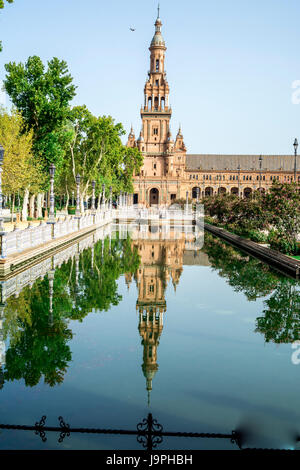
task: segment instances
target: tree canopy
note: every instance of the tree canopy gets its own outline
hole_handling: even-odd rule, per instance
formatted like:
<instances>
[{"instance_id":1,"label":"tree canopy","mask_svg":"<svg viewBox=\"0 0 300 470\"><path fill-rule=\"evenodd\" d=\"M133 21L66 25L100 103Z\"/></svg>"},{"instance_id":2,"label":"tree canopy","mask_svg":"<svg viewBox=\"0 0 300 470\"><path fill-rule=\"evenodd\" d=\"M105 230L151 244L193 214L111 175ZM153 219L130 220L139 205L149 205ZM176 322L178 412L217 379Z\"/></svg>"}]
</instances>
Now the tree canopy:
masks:
<instances>
[{"instance_id":1,"label":"tree canopy","mask_svg":"<svg viewBox=\"0 0 300 470\"><path fill-rule=\"evenodd\" d=\"M3 108L0 107L0 142L5 150L3 166L3 191L14 195L20 191L30 187L33 191L38 190L41 186L44 178L40 167L38 163L34 161L32 150L32 131L27 132L25 128L24 121L20 113L15 110L10 114Z\"/></svg>"},{"instance_id":2,"label":"tree canopy","mask_svg":"<svg viewBox=\"0 0 300 470\"><path fill-rule=\"evenodd\" d=\"M59 174L69 135L65 127L66 120L69 114L71 100L74 98L76 88L65 61L54 58L49 61L46 68L39 56L31 56L25 64L12 62L4 66L7 73L4 83L5 89L13 103L22 115L27 127L33 131L33 147L34 155L42 165L44 170L47 171L50 163L54 163Z\"/></svg>"},{"instance_id":3,"label":"tree canopy","mask_svg":"<svg viewBox=\"0 0 300 470\"><path fill-rule=\"evenodd\" d=\"M72 109L69 114L68 128L72 137L69 141L67 150L65 155L63 169L59 184L64 187L69 185L75 187L75 182L76 174L81 174L81 193L82 197L86 196L91 185L92 180L96 180L96 191L100 192L102 184L105 183L108 191L108 186L112 186L114 193L121 191L133 192L132 177L135 171L139 171L142 164L142 157L140 152L136 149L131 149L126 147L122 144L121 137L125 133L122 124L114 122L112 116L104 116L96 117L91 114L86 106L77 106Z\"/></svg>"}]
</instances>

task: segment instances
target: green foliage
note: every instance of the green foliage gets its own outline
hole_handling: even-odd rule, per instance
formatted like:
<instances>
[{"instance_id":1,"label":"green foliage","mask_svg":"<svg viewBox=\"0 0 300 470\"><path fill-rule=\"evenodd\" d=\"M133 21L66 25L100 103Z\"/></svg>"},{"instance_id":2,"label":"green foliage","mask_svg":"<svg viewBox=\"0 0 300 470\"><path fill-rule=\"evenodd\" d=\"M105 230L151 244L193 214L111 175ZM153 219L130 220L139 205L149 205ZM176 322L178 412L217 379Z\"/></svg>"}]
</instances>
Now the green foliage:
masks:
<instances>
[{"instance_id":1,"label":"green foliage","mask_svg":"<svg viewBox=\"0 0 300 470\"><path fill-rule=\"evenodd\" d=\"M278 277L269 267L258 260L249 256L244 253L237 250L225 242L206 233L205 236L205 242L203 250L209 257L210 262L213 268L217 270L219 275L228 279L229 284L233 287L236 292L242 292L246 295L247 299L251 301L271 293L276 286L278 281Z\"/></svg>"},{"instance_id":2,"label":"green foliage","mask_svg":"<svg viewBox=\"0 0 300 470\"><path fill-rule=\"evenodd\" d=\"M60 173L62 160L70 136L65 126L66 120L69 113L69 105L75 94L75 87L72 83L73 79L69 73L66 62L55 58L48 62L47 70L39 57L35 56L29 58L25 64L12 62L4 66L7 73L4 83L5 89L15 106L21 113L28 128L33 130L33 149L36 158L47 171L50 163L54 163Z\"/></svg>"},{"instance_id":3,"label":"green foliage","mask_svg":"<svg viewBox=\"0 0 300 470\"><path fill-rule=\"evenodd\" d=\"M265 301L265 305L266 307L263 312L264 316L257 318L256 325L256 331L262 334L264 334L266 343L272 341L276 343L291 343L300 339L300 301L299 282L290 279L284 278L278 284L276 289L270 298Z\"/></svg>"},{"instance_id":4,"label":"green foliage","mask_svg":"<svg viewBox=\"0 0 300 470\"><path fill-rule=\"evenodd\" d=\"M205 242L203 250L208 254L212 267L217 270L219 275L227 279L229 284L237 292L243 292L249 301L262 297L269 297L263 302L265 307L262 313L263 315L258 317L256 321L256 332L263 334L266 342L272 341L276 343L290 343L300 339L300 302L299 281L287 278L278 274L266 265L255 259L235 249L230 245L208 234L205 234Z\"/></svg>"},{"instance_id":5,"label":"green foliage","mask_svg":"<svg viewBox=\"0 0 300 470\"><path fill-rule=\"evenodd\" d=\"M279 251L286 254L297 254L298 250L298 245L296 239L288 237L284 232L280 233L279 231L275 230L271 230L268 236L268 241L272 249Z\"/></svg>"},{"instance_id":6,"label":"green foliage","mask_svg":"<svg viewBox=\"0 0 300 470\"><path fill-rule=\"evenodd\" d=\"M71 359L71 352L67 343L72 337L72 332L67 328L66 319L61 317L57 305L52 318L49 312L49 298L44 293L48 283L48 278L36 281L32 288L25 288L18 299L12 298L8 300L6 310L11 311L5 322L9 331L11 340L6 356L6 366L4 374L5 381L19 380L23 378L27 386L33 386L37 384L43 375L45 383L51 386L61 383L68 363ZM20 307L26 311L26 316L19 316ZM63 305L64 300L57 291L59 298ZM17 331L17 335L13 335L13 331ZM11 320L14 314L14 322Z\"/></svg>"},{"instance_id":7,"label":"green foliage","mask_svg":"<svg viewBox=\"0 0 300 470\"><path fill-rule=\"evenodd\" d=\"M81 194L84 198L89 192L92 180L96 180L96 194L102 191L102 183L106 185L107 197L109 193L109 186L112 186L114 194L119 193L120 190L129 192L133 192L132 178L134 173L138 172L142 164L142 156L138 149L126 148L121 141L121 137L125 132L121 123L116 124L111 116L104 116L96 117L91 114L85 106L73 107L69 114L68 131L71 136L69 143L69 149L65 156L64 163L64 169L58 184L62 187L66 187L75 189L75 180L76 174L80 174L81 178Z\"/></svg>"},{"instance_id":8,"label":"green foliage","mask_svg":"<svg viewBox=\"0 0 300 470\"><path fill-rule=\"evenodd\" d=\"M76 209L76 207L69 206L68 209L68 214L71 215L75 215Z\"/></svg>"},{"instance_id":9,"label":"green foliage","mask_svg":"<svg viewBox=\"0 0 300 470\"><path fill-rule=\"evenodd\" d=\"M247 232L247 237L253 241L259 243L267 243L268 241L268 235L267 235L264 233L257 230L252 229Z\"/></svg>"},{"instance_id":10,"label":"green foliage","mask_svg":"<svg viewBox=\"0 0 300 470\"><path fill-rule=\"evenodd\" d=\"M268 193L255 192L252 198L239 199L238 197L230 195L214 196L204 199L206 220L216 225L220 225L237 234L251 239L258 242L264 242L268 241L274 249L290 254L297 254L297 234L300 233L300 193L297 187L294 183L281 184L274 182ZM268 239L262 230L269 230L270 234Z\"/></svg>"},{"instance_id":11,"label":"green foliage","mask_svg":"<svg viewBox=\"0 0 300 470\"><path fill-rule=\"evenodd\" d=\"M4 0L0 0L0 9L3 9L5 4L4 5ZM12 4L14 0L6 0L6 2L11 4L11 2Z\"/></svg>"},{"instance_id":12,"label":"green foliage","mask_svg":"<svg viewBox=\"0 0 300 470\"><path fill-rule=\"evenodd\" d=\"M70 320L77 320L82 321L94 308L98 313L109 310L112 305L117 305L122 298L118 292L117 281L121 274L127 273L133 273L138 269L140 261L136 248L132 249L131 240L112 240L110 251L108 239L97 243L93 249L84 250L77 261L73 258L55 271L54 282L53 312L50 311L49 296L49 281L47 277L36 281L32 288L27 287L23 289L18 298L14 297L9 298L5 308L3 326L4 337L9 336L10 340L6 356L4 379L8 381L24 379L27 386L33 386L39 383L43 376L45 384L52 386L62 383L69 363L73 357L68 343L73 337L72 332L68 327ZM77 262L80 268L77 272Z\"/></svg>"},{"instance_id":13,"label":"green foliage","mask_svg":"<svg viewBox=\"0 0 300 470\"><path fill-rule=\"evenodd\" d=\"M24 125L24 121L20 113L18 113L14 108L10 114L5 109L0 107L0 142L3 146L5 150L3 166L3 189L5 193L14 194L23 191L27 188L30 187L36 190L41 186L44 179L40 167L34 161L32 154L32 132L27 132Z\"/></svg>"}]
</instances>

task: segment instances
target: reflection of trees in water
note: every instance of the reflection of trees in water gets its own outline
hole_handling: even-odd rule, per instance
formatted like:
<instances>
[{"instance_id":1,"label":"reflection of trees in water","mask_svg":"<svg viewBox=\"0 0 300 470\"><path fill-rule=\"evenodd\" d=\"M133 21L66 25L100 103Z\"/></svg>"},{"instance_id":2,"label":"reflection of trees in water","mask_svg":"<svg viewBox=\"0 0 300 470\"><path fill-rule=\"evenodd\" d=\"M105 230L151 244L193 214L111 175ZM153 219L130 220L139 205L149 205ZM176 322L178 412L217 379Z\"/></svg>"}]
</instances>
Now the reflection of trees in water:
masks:
<instances>
[{"instance_id":1,"label":"reflection of trees in water","mask_svg":"<svg viewBox=\"0 0 300 470\"><path fill-rule=\"evenodd\" d=\"M289 343L300 339L300 305L299 282L276 273L265 264L237 250L219 239L214 238L210 235L206 235L205 241L204 250L208 255L213 268L217 269L220 276L225 277L236 292L243 292L249 301L269 295L271 296L263 302L266 308L262 312L264 316L258 317L256 321L256 331L264 335L267 342L272 341L276 343Z\"/></svg>"},{"instance_id":2,"label":"reflection of trees in water","mask_svg":"<svg viewBox=\"0 0 300 470\"><path fill-rule=\"evenodd\" d=\"M249 301L253 301L260 297L264 297L273 291L279 281L280 276L270 269L269 266L254 258L237 250L230 245L208 234L205 234L205 242L203 250L208 255L212 268L216 269L219 275L227 279L230 286L237 292L243 292Z\"/></svg>"},{"instance_id":3,"label":"reflection of trees in water","mask_svg":"<svg viewBox=\"0 0 300 470\"><path fill-rule=\"evenodd\" d=\"M276 343L290 343L300 339L300 297L299 282L288 279L282 279L269 299L264 302L267 308L263 310L264 317L257 317L256 331L264 334L266 342L272 341Z\"/></svg>"},{"instance_id":4,"label":"reflection of trees in water","mask_svg":"<svg viewBox=\"0 0 300 470\"><path fill-rule=\"evenodd\" d=\"M3 331L6 338L9 334L10 342L9 347L6 353L6 363L4 371L4 381L24 379L27 386L35 386L44 375L44 380L48 385L53 386L62 382L71 358L70 346L66 343L72 339L72 332L68 327L69 320L81 320L95 308L99 311L108 310L111 305L117 305L122 298L118 293L117 279L124 273L129 272L134 273L139 265L139 257L136 250L132 250L130 240L112 240L110 253L108 239L104 242L99 242L91 249L83 251L79 258L79 272L76 272L76 263L73 259L63 265L55 271L54 282L54 292L51 315L49 308L49 282L48 277L36 281L33 286L24 288L18 297L8 298L4 313Z\"/></svg>"}]
</instances>

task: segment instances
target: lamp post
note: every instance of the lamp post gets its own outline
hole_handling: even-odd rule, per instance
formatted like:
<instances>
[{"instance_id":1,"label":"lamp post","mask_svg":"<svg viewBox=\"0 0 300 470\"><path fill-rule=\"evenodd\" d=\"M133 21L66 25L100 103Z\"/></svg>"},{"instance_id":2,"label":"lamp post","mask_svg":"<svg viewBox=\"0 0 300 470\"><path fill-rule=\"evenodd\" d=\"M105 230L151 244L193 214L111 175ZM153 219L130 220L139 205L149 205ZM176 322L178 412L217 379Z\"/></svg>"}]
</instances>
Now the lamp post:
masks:
<instances>
[{"instance_id":1,"label":"lamp post","mask_svg":"<svg viewBox=\"0 0 300 470\"><path fill-rule=\"evenodd\" d=\"M260 155L259 160L260 171L259 184L259 189L261 192L261 188L262 172L262 162L263 160L262 155Z\"/></svg>"},{"instance_id":2,"label":"lamp post","mask_svg":"<svg viewBox=\"0 0 300 470\"><path fill-rule=\"evenodd\" d=\"M240 174L241 168L239 164L237 168L238 172L238 195L240 198Z\"/></svg>"},{"instance_id":3,"label":"lamp post","mask_svg":"<svg viewBox=\"0 0 300 470\"><path fill-rule=\"evenodd\" d=\"M54 183L55 169L55 165L52 163L49 168L50 178L50 210L48 223L55 223L55 216L54 209L55 211L54 204Z\"/></svg>"},{"instance_id":4,"label":"lamp post","mask_svg":"<svg viewBox=\"0 0 300 470\"><path fill-rule=\"evenodd\" d=\"M4 149L0 143L0 231L2 232L4 231L2 213L2 170L3 172L2 168L4 157L4 153L5 153Z\"/></svg>"},{"instance_id":5,"label":"lamp post","mask_svg":"<svg viewBox=\"0 0 300 470\"><path fill-rule=\"evenodd\" d=\"M198 186L196 191L197 195L197 200L196 198L197 205L199 202L199 197L200 189Z\"/></svg>"},{"instance_id":6,"label":"lamp post","mask_svg":"<svg viewBox=\"0 0 300 470\"><path fill-rule=\"evenodd\" d=\"M80 217L81 216L80 205L80 175L78 174L77 173L76 178L77 193L76 200L76 209L75 213L76 217Z\"/></svg>"},{"instance_id":7,"label":"lamp post","mask_svg":"<svg viewBox=\"0 0 300 470\"><path fill-rule=\"evenodd\" d=\"M92 182L92 204L91 209L94 213L95 209L95 187L96 183L94 179Z\"/></svg>"},{"instance_id":8,"label":"lamp post","mask_svg":"<svg viewBox=\"0 0 300 470\"><path fill-rule=\"evenodd\" d=\"M294 147L295 160L294 163L294 180L296 184L297 178L296 180L297 176L297 154L298 142L296 137L293 145Z\"/></svg>"}]
</instances>

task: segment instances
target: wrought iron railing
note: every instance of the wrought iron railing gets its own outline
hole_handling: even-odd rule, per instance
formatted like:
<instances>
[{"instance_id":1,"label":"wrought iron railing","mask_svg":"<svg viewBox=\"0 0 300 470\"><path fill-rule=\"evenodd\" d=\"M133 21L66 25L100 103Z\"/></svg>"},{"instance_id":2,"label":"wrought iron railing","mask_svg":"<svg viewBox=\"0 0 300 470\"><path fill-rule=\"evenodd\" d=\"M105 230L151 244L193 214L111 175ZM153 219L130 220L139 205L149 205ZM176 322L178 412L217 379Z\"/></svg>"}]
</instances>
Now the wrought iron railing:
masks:
<instances>
[{"instance_id":1,"label":"wrought iron railing","mask_svg":"<svg viewBox=\"0 0 300 470\"><path fill-rule=\"evenodd\" d=\"M46 416L42 416L41 420L36 422L34 426L26 425L20 425L0 424L0 429L5 430L28 431L33 431L40 437L43 442L47 442L46 432L59 432L58 443L62 443L64 439L74 433L87 434L112 435L129 435L136 436L138 443L148 452L152 452L153 449L157 449L162 442L164 437L194 438L203 439L221 439L226 440L236 446L241 450L264 450L257 448L247 448L243 446L246 444L246 431L238 430L228 433L172 432L163 430L163 426L155 420L150 412L147 417L140 422L135 430L117 429L85 428L73 428L64 421L63 417L59 416L59 426L46 426ZM295 436L295 443L300 442L300 436ZM283 450L281 449L267 449L270 450Z\"/></svg>"}]
</instances>

